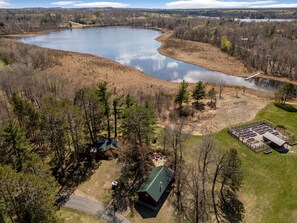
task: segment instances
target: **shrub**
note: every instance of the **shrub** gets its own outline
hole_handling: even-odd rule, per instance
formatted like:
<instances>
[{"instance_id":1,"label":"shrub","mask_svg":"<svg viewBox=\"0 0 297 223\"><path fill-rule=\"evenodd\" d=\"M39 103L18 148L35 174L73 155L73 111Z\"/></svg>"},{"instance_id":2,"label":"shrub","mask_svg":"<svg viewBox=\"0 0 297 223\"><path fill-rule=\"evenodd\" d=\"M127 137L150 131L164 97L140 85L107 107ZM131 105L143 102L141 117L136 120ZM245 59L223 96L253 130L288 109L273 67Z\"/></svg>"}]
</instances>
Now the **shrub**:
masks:
<instances>
[{"instance_id":1,"label":"shrub","mask_svg":"<svg viewBox=\"0 0 297 223\"><path fill-rule=\"evenodd\" d=\"M8 56L2 56L1 58L0 56L0 60L6 65L11 65L12 63L12 61L10 57Z\"/></svg>"},{"instance_id":2,"label":"shrub","mask_svg":"<svg viewBox=\"0 0 297 223\"><path fill-rule=\"evenodd\" d=\"M229 51L232 47L232 43L228 40L227 36L222 36L221 39L221 49L225 51Z\"/></svg>"},{"instance_id":3,"label":"shrub","mask_svg":"<svg viewBox=\"0 0 297 223\"><path fill-rule=\"evenodd\" d=\"M288 112L297 112L297 108L295 106L288 104L284 104L279 102L275 102L274 105L279 108Z\"/></svg>"}]
</instances>

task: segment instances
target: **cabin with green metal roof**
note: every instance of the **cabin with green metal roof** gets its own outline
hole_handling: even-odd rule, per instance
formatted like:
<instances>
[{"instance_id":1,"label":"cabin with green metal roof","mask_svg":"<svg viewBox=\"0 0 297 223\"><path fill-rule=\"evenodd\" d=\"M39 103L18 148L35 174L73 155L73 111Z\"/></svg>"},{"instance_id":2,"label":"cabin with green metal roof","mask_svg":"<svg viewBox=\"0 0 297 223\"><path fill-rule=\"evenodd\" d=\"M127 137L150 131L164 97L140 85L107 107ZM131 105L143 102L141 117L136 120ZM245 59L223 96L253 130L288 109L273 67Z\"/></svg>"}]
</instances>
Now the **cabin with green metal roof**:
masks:
<instances>
[{"instance_id":1,"label":"cabin with green metal roof","mask_svg":"<svg viewBox=\"0 0 297 223\"><path fill-rule=\"evenodd\" d=\"M104 152L110 149L116 149L117 147L117 139L113 138L111 139L103 139L99 140L96 146L96 151L97 153Z\"/></svg>"},{"instance_id":2,"label":"cabin with green metal roof","mask_svg":"<svg viewBox=\"0 0 297 223\"><path fill-rule=\"evenodd\" d=\"M171 184L173 180L174 175L174 171L171 169L165 166L160 166L153 169L146 182L144 182L138 191L138 193L139 201L150 206L157 206L162 196L165 192L166 190Z\"/></svg>"},{"instance_id":3,"label":"cabin with green metal roof","mask_svg":"<svg viewBox=\"0 0 297 223\"><path fill-rule=\"evenodd\" d=\"M90 152L94 157L102 159L112 159L118 156L118 142L117 138L105 139L107 138L103 138L99 140L98 141L94 146L93 144L93 148L91 148Z\"/></svg>"}]
</instances>

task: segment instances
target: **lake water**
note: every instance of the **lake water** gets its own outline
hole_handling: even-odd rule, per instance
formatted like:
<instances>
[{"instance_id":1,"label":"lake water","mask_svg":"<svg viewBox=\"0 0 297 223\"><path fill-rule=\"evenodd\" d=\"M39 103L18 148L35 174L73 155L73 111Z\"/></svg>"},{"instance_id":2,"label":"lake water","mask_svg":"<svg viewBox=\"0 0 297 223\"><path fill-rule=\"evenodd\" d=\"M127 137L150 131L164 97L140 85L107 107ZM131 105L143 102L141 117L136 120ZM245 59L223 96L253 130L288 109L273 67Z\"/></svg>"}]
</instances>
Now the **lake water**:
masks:
<instances>
[{"instance_id":1,"label":"lake water","mask_svg":"<svg viewBox=\"0 0 297 223\"><path fill-rule=\"evenodd\" d=\"M178 82L185 80L188 82L196 82L200 80L204 82L214 83L218 84L223 82L227 85L243 86L249 88L262 90L272 92L276 90L275 86L264 85L259 82L252 80L247 81L243 78L227 75L220 72L211 71L198 66L186 63L162 55L157 51L161 44L154 39L161 35L161 32L149 29L142 29L126 27L106 27L102 28L95 28L66 30L47 34L40 36L20 38L19 40L25 43L50 48L61 50L85 53L91 54L107 58L125 65L137 68L147 74L160 79Z\"/></svg>"}]
</instances>

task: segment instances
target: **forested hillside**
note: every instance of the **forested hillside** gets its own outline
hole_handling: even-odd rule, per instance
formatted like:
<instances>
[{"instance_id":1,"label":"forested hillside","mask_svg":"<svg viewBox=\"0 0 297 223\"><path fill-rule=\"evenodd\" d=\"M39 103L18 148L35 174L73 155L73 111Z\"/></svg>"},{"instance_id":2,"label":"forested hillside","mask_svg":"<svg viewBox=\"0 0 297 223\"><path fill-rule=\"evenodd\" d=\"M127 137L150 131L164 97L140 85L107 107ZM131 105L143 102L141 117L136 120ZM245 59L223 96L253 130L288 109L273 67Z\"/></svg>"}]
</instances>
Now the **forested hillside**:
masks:
<instances>
[{"instance_id":1,"label":"forested hillside","mask_svg":"<svg viewBox=\"0 0 297 223\"><path fill-rule=\"evenodd\" d=\"M174 30L174 36L178 38L203 42L213 44L229 54L240 58L250 70L256 70L263 71L265 74L275 76L286 77L292 80L297 80L297 23L243 23L234 21L222 20L209 20L205 21L197 20L193 20L187 24L181 25Z\"/></svg>"},{"instance_id":2,"label":"forested hillside","mask_svg":"<svg viewBox=\"0 0 297 223\"><path fill-rule=\"evenodd\" d=\"M296 19L297 17L297 10L295 9L178 9L174 10L156 10L160 13L169 14L177 14L190 16L213 17L236 18L240 18L245 19L243 18L258 19Z\"/></svg>"}]
</instances>

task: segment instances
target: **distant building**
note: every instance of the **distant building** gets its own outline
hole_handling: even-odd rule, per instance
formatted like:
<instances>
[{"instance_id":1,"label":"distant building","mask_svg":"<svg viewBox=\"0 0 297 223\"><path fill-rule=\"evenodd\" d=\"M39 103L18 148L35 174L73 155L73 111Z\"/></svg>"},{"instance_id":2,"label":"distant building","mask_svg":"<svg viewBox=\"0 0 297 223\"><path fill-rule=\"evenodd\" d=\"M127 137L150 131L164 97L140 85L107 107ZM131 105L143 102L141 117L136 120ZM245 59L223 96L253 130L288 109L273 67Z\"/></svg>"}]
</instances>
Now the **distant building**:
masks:
<instances>
[{"instance_id":1,"label":"distant building","mask_svg":"<svg viewBox=\"0 0 297 223\"><path fill-rule=\"evenodd\" d=\"M162 197L165 193L167 188L169 188L173 180L174 175L174 171L171 169L165 166L160 166L153 169L146 182L144 182L138 192L139 201L143 204L152 209L157 209L157 207L160 202Z\"/></svg>"}]
</instances>

